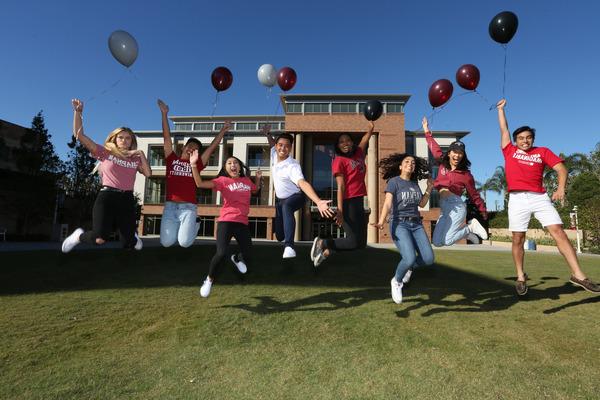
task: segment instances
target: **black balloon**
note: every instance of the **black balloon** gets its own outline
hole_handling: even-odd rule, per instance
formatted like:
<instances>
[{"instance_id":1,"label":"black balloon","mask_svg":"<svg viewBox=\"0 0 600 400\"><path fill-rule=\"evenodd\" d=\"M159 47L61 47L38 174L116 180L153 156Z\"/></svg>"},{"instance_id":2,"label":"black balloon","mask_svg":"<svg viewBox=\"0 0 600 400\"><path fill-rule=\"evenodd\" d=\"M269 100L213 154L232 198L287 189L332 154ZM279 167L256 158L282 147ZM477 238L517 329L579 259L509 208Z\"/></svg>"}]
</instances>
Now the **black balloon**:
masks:
<instances>
[{"instance_id":1,"label":"black balloon","mask_svg":"<svg viewBox=\"0 0 600 400\"><path fill-rule=\"evenodd\" d=\"M489 33L491 38L495 41L502 44L506 44L512 39L516 32L518 27L518 20L517 16L513 12L507 11L503 11L495 16L491 21L489 25Z\"/></svg>"},{"instance_id":2,"label":"black balloon","mask_svg":"<svg viewBox=\"0 0 600 400\"><path fill-rule=\"evenodd\" d=\"M381 115L383 111L383 107L382 103L377 100L369 100L365 105L364 110L364 114L367 120L372 121L374 121L378 119Z\"/></svg>"}]
</instances>

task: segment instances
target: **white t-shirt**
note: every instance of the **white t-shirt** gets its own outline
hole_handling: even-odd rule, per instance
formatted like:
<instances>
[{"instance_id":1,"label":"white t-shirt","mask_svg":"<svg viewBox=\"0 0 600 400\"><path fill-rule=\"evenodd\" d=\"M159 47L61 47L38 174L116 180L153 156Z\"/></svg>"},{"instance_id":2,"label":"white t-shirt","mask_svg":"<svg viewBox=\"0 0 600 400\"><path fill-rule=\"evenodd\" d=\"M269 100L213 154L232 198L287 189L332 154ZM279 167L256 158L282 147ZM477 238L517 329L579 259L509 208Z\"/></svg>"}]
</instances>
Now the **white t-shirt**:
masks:
<instances>
[{"instance_id":1,"label":"white t-shirt","mask_svg":"<svg viewBox=\"0 0 600 400\"><path fill-rule=\"evenodd\" d=\"M280 199L284 199L301 191L297 183L302 179L304 179L300 164L295 159L290 156L286 159L278 163L277 154L274 146L271 149L271 176L273 181L276 197Z\"/></svg>"}]
</instances>

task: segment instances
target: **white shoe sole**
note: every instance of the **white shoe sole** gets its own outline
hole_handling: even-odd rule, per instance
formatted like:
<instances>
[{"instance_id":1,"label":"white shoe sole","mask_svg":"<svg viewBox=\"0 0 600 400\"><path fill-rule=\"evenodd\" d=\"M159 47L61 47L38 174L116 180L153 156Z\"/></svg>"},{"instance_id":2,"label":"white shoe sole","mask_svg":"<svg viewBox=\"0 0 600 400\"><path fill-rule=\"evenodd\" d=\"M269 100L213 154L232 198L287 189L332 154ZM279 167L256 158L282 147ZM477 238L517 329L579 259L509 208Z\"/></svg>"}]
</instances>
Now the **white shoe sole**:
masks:
<instances>
[{"instance_id":1,"label":"white shoe sole","mask_svg":"<svg viewBox=\"0 0 600 400\"><path fill-rule=\"evenodd\" d=\"M312 247L311 248L310 255L311 261L313 261L314 263L315 257L315 252L317 244L319 240L319 239L318 235L313 241Z\"/></svg>"}]
</instances>

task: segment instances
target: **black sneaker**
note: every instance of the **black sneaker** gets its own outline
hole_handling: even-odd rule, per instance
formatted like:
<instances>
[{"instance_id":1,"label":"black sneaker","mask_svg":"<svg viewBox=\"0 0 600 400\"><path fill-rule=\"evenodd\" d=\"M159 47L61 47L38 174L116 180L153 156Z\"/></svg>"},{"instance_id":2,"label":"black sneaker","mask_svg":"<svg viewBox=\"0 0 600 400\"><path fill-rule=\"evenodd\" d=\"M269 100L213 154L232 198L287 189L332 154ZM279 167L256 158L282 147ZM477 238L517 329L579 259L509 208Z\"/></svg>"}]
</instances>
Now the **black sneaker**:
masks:
<instances>
[{"instance_id":1,"label":"black sneaker","mask_svg":"<svg viewBox=\"0 0 600 400\"><path fill-rule=\"evenodd\" d=\"M570 282L574 284L575 285L579 286L590 292L596 293L600 293L600 286L587 278L582 280L577 279L573 276L570 277Z\"/></svg>"}]
</instances>

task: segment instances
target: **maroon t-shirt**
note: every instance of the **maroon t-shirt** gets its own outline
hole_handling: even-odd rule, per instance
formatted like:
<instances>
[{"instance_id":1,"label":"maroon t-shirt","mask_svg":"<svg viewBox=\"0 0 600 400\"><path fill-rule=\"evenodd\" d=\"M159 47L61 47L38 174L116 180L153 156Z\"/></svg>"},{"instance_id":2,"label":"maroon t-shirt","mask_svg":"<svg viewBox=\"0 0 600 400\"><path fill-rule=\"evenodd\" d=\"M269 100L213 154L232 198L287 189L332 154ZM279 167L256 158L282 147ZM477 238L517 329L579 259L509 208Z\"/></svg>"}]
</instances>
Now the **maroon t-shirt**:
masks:
<instances>
[{"instance_id":1,"label":"maroon t-shirt","mask_svg":"<svg viewBox=\"0 0 600 400\"><path fill-rule=\"evenodd\" d=\"M361 148L357 147L352 157L336 156L333 161L332 168L332 174L335 176L340 174L344 176L345 188L344 199L348 199L367 195L365 180L366 169L365 160L365 155Z\"/></svg>"},{"instance_id":2,"label":"maroon t-shirt","mask_svg":"<svg viewBox=\"0 0 600 400\"><path fill-rule=\"evenodd\" d=\"M219 176L211 181L214 183L214 191L220 191L223 198L223 204L220 211L219 222L236 222L248 225L248 219L251 191L256 189L255 184L247 177L238 178L236 179L223 176Z\"/></svg>"},{"instance_id":3,"label":"maroon t-shirt","mask_svg":"<svg viewBox=\"0 0 600 400\"><path fill-rule=\"evenodd\" d=\"M192 173L191 165L189 160L184 160L179 157L173 151L166 159L166 201L180 202L197 203L196 194L196 185ZM197 167L200 173L205 167L199 157Z\"/></svg>"}]
</instances>

